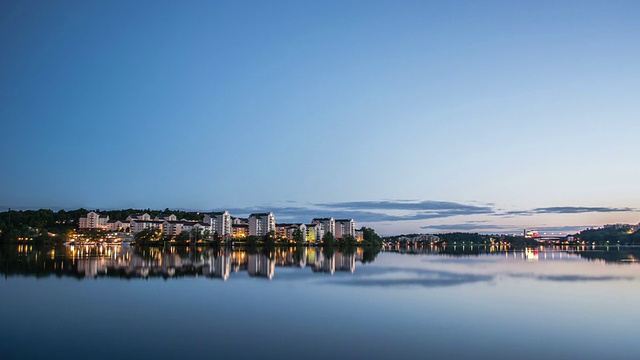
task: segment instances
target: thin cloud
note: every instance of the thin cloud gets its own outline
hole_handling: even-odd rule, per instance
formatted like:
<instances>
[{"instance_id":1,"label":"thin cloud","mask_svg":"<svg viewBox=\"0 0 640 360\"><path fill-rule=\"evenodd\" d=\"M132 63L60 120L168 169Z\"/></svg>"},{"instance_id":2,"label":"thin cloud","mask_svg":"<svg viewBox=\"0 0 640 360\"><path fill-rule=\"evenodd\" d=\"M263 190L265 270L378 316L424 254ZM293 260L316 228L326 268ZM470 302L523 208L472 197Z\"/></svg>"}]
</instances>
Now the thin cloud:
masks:
<instances>
[{"instance_id":1,"label":"thin cloud","mask_svg":"<svg viewBox=\"0 0 640 360\"><path fill-rule=\"evenodd\" d=\"M586 207L564 206L559 206L557 207L546 207L536 208L528 210L522 210L508 211L503 214L508 215L525 215L548 214L569 214L592 213L626 212L630 212L637 211L637 209L626 207Z\"/></svg>"}]
</instances>

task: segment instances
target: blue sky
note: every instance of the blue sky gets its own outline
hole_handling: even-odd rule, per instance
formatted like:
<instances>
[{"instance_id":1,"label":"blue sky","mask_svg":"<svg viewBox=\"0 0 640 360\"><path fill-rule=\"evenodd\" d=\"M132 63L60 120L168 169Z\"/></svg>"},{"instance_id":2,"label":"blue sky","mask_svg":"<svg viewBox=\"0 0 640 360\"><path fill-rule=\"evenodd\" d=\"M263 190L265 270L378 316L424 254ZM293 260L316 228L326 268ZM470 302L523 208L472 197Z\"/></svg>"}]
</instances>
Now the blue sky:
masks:
<instances>
[{"instance_id":1,"label":"blue sky","mask_svg":"<svg viewBox=\"0 0 640 360\"><path fill-rule=\"evenodd\" d=\"M313 214L347 216L386 233L463 230L497 232L528 227L555 229L640 221L639 160L640 94L640 4L636 1L435 2L429 1L201 1L165 2L3 1L0 5L0 115L2 127L0 187L0 208L137 208L230 209L238 213L271 208L279 220L305 220Z\"/></svg>"}]
</instances>

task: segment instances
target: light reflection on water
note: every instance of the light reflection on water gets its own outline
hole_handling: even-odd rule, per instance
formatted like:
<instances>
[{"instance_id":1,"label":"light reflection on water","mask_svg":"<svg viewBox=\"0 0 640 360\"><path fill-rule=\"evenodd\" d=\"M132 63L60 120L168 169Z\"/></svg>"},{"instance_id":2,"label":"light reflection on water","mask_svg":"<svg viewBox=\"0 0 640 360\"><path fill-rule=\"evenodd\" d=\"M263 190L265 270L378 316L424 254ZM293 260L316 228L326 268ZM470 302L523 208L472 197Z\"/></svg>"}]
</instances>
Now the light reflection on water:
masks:
<instances>
[{"instance_id":1,"label":"light reflection on water","mask_svg":"<svg viewBox=\"0 0 640 360\"><path fill-rule=\"evenodd\" d=\"M640 293L638 247L501 249L488 247L397 248L379 253L365 249L346 251L312 248L230 249L183 247L134 249L120 246L38 248L28 245L0 247L0 271L6 276L0 285L0 353L7 359L39 359L61 354L70 359L132 357L169 359L189 357L248 358L447 358L484 358L501 359L524 358L637 358L636 328L640 315L636 308Z\"/></svg>"}]
</instances>

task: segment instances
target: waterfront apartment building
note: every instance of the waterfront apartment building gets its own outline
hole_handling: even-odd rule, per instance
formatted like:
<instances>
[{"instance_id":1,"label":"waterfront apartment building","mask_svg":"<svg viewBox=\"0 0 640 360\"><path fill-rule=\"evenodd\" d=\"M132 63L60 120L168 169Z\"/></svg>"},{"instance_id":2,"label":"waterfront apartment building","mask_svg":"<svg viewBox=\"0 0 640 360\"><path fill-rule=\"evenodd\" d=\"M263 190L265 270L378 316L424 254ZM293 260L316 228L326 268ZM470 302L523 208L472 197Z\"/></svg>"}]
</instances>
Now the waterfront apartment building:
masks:
<instances>
[{"instance_id":1,"label":"waterfront apartment building","mask_svg":"<svg viewBox=\"0 0 640 360\"><path fill-rule=\"evenodd\" d=\"M322 236L320 236L321 227L319 224L315 224L311 223L313 224L305 224L306 232L306 236L305 238L306 242L311 243L316 243L321 241Z\"/></svg>"},{"instance_id":2,"label":"waterfront apartment building","mask_svg":"<svg viewBox=\"0 0 640 360\"><path fill-rule=\"evenodd\" d=\"M130 229L130 222L126 221L114 220L109 220L107 223L106 230L111 231L121 231L128 232Z\"/></svg>"},{"instance_id":3,"label":"waterfront apartment building","mask_svg":"<svg viewBox=\"0 0 640 360\"><path fill-rule=\"evenodd\" d=\"M350 235L355 237L355 221L352 219L341 219L339 220L335 220L335 231L334 235L336 239L339 239L346 235Z\"/></svg>"},{"instance_id":4,"label":"waterfront apartment building","mask_svg":"<svg viewBox=\"0 0 640 360\"><path fill-rule=\"evenodd\" d=\"M249 225L245 224L232 224L232 232L231 234L232 238L237 239L242 239L246 238L249 234Z\"/></svg>"},{"instance_id":5,"label":"waterfront apartment building","mask_svg":"<svg viewBox=\"0 0 640 360\"><path fill-rule=\"evenodd\" d=\"M81 216L79 219L79 229L97 229L106 230L108 225L109 217L108 215L101 215L91 210L86 216Z\"/></svg>"},{"instance_id":6,"label":"waterfront apartment building","mask_svg":"<svg viewBox=\"0 0 640 360\"><path fill-rule=\"evenodd\" d=\"M313 224L316 224L320 226L319 233L318 231L319 239L322 239L326 233L330 232L331 233L335 236L335 221L333 217L329 217L331 218L314 218L312 221Z\"/></svg>"},{"instance_id":7,"label":"waterfront apartment building","mask_svg":"<svg viewBox=\"0 0 640 360\"><path fill-rule=\"evenodd\" d=\"M205 214L203 222L210 225L213 232L217 232L219 236L226 238L232 235L232 224L231 217L228 211L223 211L219 212L213 212L209 214Z\"/></svg>"},{"instance_id":8,"label":"waterfront apartment building","mask_svg":"<svg viewBox=\"0 0 640 360\"><path fill-rule=\"evenodd\" d=\"M254 213L249 216L249 235L258 236L265 236L269 232L275 232L276 228L275 223L275 218L272 212L266 213Z\"/></svg>"},{"instance_id":9,"label":"waterfront apartment building","mask_svg":"<svg viewBox=\"0 0 640 360\"><path fill-rule=\"evenodd\" d=\"M301 223L283 223L279 224L276 224L276 233L278 237L293 240L294 232L299 229L303 235L303 239L307 238L306 237L306 225Z\"/></svg>"},{"instance_id":10,"label":"waterfront apartment building","mask_svg":"<svg viewBox=\"0 0 640 360\"><path fill-rule=\"evenodd\" d=\"M163 225L164 221L148 220L142 220L134 219L130 222L131 226L131 230L132 234L136 234L144 230L154 228L160 229L162 231L163 229Z\"/></svg>"}]
</instances>

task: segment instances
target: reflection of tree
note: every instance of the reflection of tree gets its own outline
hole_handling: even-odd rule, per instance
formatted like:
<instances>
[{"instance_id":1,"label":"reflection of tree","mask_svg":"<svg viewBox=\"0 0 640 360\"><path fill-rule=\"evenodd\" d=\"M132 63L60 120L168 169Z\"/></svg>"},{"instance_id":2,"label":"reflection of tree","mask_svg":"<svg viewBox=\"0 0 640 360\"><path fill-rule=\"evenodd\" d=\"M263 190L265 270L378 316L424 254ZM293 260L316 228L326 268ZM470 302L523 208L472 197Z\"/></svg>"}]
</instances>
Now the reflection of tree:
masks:
<instances>
[{"instance_id":1,"label":"reflection of tree","mask_svg":"<svg viewBox=\"0 0 640 360\"><path fill-rule=\"evenodd\" d=\"M380 252L380 248L378 247L372 247L368 246L370 247L364 247L363 250L362 263L372 263Z\"/></svg>"}]
</instances>

